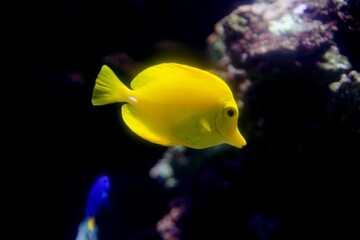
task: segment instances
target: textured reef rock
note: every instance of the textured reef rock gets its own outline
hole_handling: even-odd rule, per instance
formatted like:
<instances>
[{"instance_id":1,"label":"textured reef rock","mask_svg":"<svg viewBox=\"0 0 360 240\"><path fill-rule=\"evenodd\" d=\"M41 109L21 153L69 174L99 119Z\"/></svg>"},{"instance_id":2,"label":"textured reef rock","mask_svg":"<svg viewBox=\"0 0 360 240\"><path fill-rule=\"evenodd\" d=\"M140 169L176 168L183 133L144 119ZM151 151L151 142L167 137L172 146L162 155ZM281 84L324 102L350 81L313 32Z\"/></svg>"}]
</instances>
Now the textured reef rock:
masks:
<instances>
[{"instance_id":1,"label":"textured reef rock","mask_svg":"<svg viewBox=\"0 0 360 240\"><path fill-rule=\"evenodd\" d=\"M345 56L341 55L334 40L338 27L339 22L348 24L348 27L356 28L358 21L351 15L346 1L312 1L290 0L280 0L278 1L257 1L253 4L240 6L216 24L214 33L210 35L208 39L210 55L218 68L228 72L228 78L240 85L237 90L241 92L245 90L241 85L249 86L248 81L254 82L268 78L275 78L284 77L299 78L299 73L302 78L309 77L317 81L323 81L332 82L337 80L340 74L351 69L351 65ZM317 74L329 74L325 79Z\"/></svg>"},{"instance_id":2,"label":"textured reef rock","mask_svg":"<svg viewBox=\"0 0 360 240\"><path fill-rule=\"evenodd\" d=\"M359 137L360 131L360 75L357 71L353 70L346 74L342 74L340 80L336 82L331 83L330 86L331 89L334 93L334 95L330 102L329 107L330 115L333 119L337 119L341 126L344 126L346 131L348 135L352 136L356 139L360 138ZM355 139L353 143L356 143Z\"/></svg>"},{"instance_id":3,"label":"textured reef rock","mask_svg":"<svg viewBox=\"0 0 360 240\"><path fill-rule=\"evenodd\" d=\"M215 26L215 32L208 37L209 53L217 69L221 70L223 75L232 86L238 97L240 107L244 106L244 101L251 101L253 94L249 92L247 100L245 95L250 86L258 83L262 86L266 84L272 84L281 88L289 84L305 84L303 88L315 88L319 91L325 91L324 86L334 87L343 76L355 70L347 57L343 55L336 41L336 35L340 28L347 28L353 31L359 31L359 7L357 1L342 1L338 0L326 1L281 0L277 1L257 1L252 4L240 6L218 22ZM259 117L259 124L265 124L264 119ZM260 89L253 86L252 90ZM352 87L357 88L356 84Z\"/></svg>"},{"instance_id":4,"label":"textured reef rock","mask_svg":"<svg viewBox=\"0 0 360 240\"><path fill-rule=\"evenodd\" d=\"M255 239L292 239L323 238L337 234L350 234L349 230L343 230L342 226L347 224L345 213L351 211L357 172L354 159L360 144L360 86L359 75L349 57L343 55L337 36L341 29L359 33L359 1L330 0L326 1L292 0L259 1L246 5L240 5L216 24L214 32L207 38L209 54L217 73L226 80L233 90L242 111L238 125L248 142L246 147L236 150L219 146L195 153L189 150L182 151L181 158L187 160L181 165L172 165L170 179L177 184L170 187L175 196L192 195L192 226L181 232L190 239L209 237ZM168 167L177 160L173 152L172 156L160 161ZM341 195L343 199L336 203L332 195ZM331 211L324 206L324 201L333 206ZM229 220L228 215L236 216L237 222ZM161 183L168 189L167 180L163 178Z\"/></svg>"}]
</instances>

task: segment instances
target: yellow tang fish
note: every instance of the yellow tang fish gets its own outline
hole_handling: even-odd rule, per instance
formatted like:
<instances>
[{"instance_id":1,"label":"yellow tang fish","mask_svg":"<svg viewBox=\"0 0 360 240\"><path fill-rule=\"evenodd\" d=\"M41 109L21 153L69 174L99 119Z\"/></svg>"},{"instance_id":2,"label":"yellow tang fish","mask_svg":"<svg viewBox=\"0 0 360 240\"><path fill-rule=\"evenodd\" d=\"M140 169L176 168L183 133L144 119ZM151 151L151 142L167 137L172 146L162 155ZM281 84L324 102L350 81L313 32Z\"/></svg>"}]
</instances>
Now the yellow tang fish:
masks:
<instances>
[{"instance_id":1,"label":"yellow tang fish","mask_svg":"<svg viewBox=\"0 0 360 240\"><path fill-rule=\"evenodd\" d=\"M124 103L121 108L123 120L134 133L151 142L166 146L174 146L179 145L196 149L201 149L224 143L240 148L247 144L237 127L239 114L239 110L229 86L221 79L215 75L197 68L177 63L163 63L148 68L138 74L131 82L131 89L124 85L110 68L104 64L99 73L93 90L92 105L104 105L119 102Z\"/></svg>"}]
</instances>

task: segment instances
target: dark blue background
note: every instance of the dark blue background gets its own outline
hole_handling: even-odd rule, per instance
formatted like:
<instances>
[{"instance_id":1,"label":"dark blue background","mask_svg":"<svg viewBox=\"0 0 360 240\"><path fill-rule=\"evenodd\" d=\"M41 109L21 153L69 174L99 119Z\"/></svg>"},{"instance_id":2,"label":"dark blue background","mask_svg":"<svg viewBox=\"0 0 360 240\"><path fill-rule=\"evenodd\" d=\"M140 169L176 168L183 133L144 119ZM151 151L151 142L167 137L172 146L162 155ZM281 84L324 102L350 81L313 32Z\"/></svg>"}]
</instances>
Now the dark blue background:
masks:
<instances>
[{"instance_id":1,"label":"dark blue background","mask_svg":"<svg viewBox=\"0 0 360 240\"><path fill-rule=\"evenodd\" d=\"M6 126L5 144L3 173L5 186L3 195L12 204L3 206L10 215L5 221L15 227L11 233L14 238L25 232L29 238L44 239L74 239L77 227L84 215L87 192L99 174L108 174L112 184L112 211L105 214L100 225L104 240L113 239L160 239L155 230L155 224L168 210L168 201L171 195L149 178L148 172L167 148L149 143L133 136L124 124L117 111L119 104L94 108L90 103L93 86L104 57L119 52L126 52L138 62L148 59L154 52L153 45L160 41L170 40L183 44L197 52L195 56L206 61L206 37L213 32L215 23L231 11L239 3L245 3L249 1L200 0L196 1L134 0L107 1L62 1L15 3L8 9L10 16L3 21L10 32L3 35L8 55L4 59L10 66L5 68L5 82L12 86L2 91L6 99L3 108L11 111L3 117L11 116ZM335 138L339 143L339 152L333 149L325 155L331 132L325 131L322 139L322 128L310 142L311 150L299 157L291 144L298 140L281 138L291 135L272 128L269 138L248 147L249 170L240 178L234 173L234 179L244 185L246 196L238 196L236 192L226 196L215 194L213 208L204 209L203 216L211 216L211 223L198 216L193 222L203 229L227 236L241 232L245 225L240 215L239 231L226 221L232 211L241 212L244 206L260 209L275 205L289 221L284 224L291 236L310 236L313 229L318 234L334 228L344 229L337 223L348 220L343 213L354 210L350 207L355 184L348 170L354 167L358 157L350 161L356 150L346 152L349 142ZM358 46L359 35L342 29L336 37L344 55L349 57L355 68L359 69ZM299 168L284 166L282 160L276 160L280 153L296 161L303 160ZM270 153L257 150L266 148L267 141L283 141L284 148L274 149ZM266 90L257 100L268 110ZM79 84L69 79L75 73L79 73L83 82ZM280 103L287 102L281 97L292 98L292 94L286 93L274 99ZM302 227L310 221L314 229ZM323 162L330 162L326 169L322 168ZM336 214L336 218L336 222L328 220ZM323 106L310 108L315 112ZM314 132L304 133L311 137ZM214 214L208 213L209 209L214 210ZM339 204L335 198L342 199ZM283 203L291 205L284 208ZM284 109L279 107L279 114ZM275 115L275 122L280 119ZM340 159L345 159L342 166Z\"/></svg>"}]
</instances>

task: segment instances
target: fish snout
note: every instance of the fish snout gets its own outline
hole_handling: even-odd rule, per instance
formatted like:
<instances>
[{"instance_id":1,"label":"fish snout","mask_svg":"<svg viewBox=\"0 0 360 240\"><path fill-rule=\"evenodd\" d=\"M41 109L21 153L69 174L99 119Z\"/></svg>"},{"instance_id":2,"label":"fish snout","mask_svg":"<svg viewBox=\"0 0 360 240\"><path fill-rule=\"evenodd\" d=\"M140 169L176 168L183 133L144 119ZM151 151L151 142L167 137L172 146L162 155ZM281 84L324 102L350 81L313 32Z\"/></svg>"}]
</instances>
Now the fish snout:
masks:
<instances>
[{"instance_id":1,"label":"fish snout","mask_svg":"<svg viewBox=\"0 0 360 240\"><path fill-rule=\"evenodd\" d=\"M243 137L238 129L236 129L233 133L229 135L227 140L228 144L229 144L235 147L240 148L241 148L247 144L247 143L244 137Z\"/></svg>"}]
</instances>

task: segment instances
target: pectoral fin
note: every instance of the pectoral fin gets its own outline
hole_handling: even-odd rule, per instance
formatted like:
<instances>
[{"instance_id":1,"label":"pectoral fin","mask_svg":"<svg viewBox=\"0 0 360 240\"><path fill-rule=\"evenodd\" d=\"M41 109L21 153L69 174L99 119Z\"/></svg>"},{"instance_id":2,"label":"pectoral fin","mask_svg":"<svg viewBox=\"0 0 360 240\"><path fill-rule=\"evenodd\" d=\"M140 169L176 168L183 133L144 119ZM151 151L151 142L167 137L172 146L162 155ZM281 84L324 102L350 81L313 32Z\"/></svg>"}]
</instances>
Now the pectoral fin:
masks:
<instances>
[{"instance_id":1,"label":"pectoral fin","mask_svg":"<svg viewBox=\"0 0 360 240\"><path fill-rule=\"evenodd\" d=\"M200 121L200 132L205 133L210 133L211 131L210 123L204 118L201 118Z\"/></svg>"}]
</instances>

